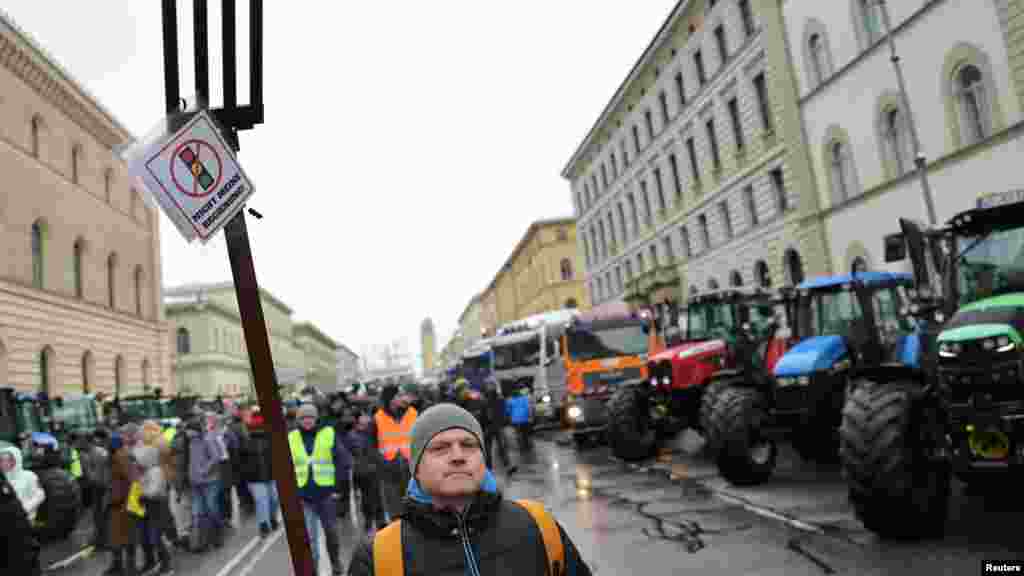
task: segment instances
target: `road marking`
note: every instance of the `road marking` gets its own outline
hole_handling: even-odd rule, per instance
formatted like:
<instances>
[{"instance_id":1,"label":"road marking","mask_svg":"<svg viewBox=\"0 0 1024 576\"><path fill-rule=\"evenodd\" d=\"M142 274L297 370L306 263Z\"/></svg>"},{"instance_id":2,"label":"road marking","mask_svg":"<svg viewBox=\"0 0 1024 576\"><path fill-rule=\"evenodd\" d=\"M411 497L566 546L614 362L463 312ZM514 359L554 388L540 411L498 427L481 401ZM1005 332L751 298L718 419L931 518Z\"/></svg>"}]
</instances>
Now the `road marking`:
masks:
<instances>
[{"instance_id":1,"label":"road marking","mask_svg":"<svg viewBox=\"0 0 1024 576\"><path fill-rule=\"evenodd\" d=\"M278 541L285 532L283 529L276 532L266 539L266 541L260 549L246 565L242 569L237 576L248 576L269 549L272 546Z\"/></svg>"},{"instance_id":2,"label":"road marking","mask_svg":"<svg viewBox=\"0 0 1024 576\"><path fill-rule=\"evenodd\" d=\"M54 570L64 568L70 565L79 559L85 557L90 556L95 550L94 546L88 546L71 556L62 560L55 562L48 567L47 570Z\"/></svg>"},{"instance_id":3,"label":"road marking","mask_svg":"<svg viewBox=\"0 0 1024 576\"><path fill-rule=\"evenodd\" d=\"M757 515L775 520L800 530L820 534L826 533L822 528L779 513L767 508L761 507L753 504L741 498L735 497L717 490L712 490L715 496L722 500L739 506Z\"/></svg>"},{"instance_id":4,"label":"road marking","mask_svg":"<svg viewBox=\"0 0 1024 576\"><path fill-rule=\"evenodd\" d=\"M256 536L244 547L226 564L217 572L216 576L225 576L230 573L253 548L260 543L261 539L259 536Z\"/></svg>"}]
</instances>

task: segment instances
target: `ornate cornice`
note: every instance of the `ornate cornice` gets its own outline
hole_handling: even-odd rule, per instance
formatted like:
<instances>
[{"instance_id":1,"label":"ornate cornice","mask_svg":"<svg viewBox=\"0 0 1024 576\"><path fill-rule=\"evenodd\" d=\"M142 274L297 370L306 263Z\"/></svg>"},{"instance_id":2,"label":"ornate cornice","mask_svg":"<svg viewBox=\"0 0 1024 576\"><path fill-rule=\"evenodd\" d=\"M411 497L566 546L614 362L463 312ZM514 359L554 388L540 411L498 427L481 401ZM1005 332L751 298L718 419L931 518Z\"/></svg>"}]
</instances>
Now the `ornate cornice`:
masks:
<instances>
[{"instance_id":1,"label":"ornate cornice","mask_svg":"<svg viewBox=\"0 0 1024 576\"><path fill-rule=\"evenodd\" d=\"M133 136L92 96L55 62L24 32L19 29L4 13L0 13L0 65L7 69L84 130L109 149L114 149L134 140Z\"/></svg>"}]
</instances>

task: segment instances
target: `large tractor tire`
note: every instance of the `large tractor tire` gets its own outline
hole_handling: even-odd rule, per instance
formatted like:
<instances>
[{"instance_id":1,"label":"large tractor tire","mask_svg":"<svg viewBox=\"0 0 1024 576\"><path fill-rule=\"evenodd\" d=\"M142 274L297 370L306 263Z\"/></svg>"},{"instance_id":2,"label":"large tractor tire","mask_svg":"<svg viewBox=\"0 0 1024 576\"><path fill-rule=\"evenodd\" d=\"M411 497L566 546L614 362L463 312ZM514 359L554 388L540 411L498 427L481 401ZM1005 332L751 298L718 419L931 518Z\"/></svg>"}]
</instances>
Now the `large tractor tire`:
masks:
<instances>
[{"instance_id":1,"label":"large tractor tire","mask_svg":"<svg viewBox=\"0 0 1024 576\"><path fill-rule=\"evenodd\" d=\"M722 388L716 393L715 409L710 416L710 424L720 435L713 441L717 448L715 459L720 473L727 481L736 486L749 486L763 483L771 476L775 468L778 452L777 444L763 433L768 416L763 395L754 389L730 386Z\"/></svg>"},{"instance_id":2,"label":"large tractor tire","mask_svg":"<svg viewBox=\"0 0 1024 576\"><path fill-rule=\"evenodd\" d=\"M700 399L699 422L700 432L705 441L705 453L713 459L719 451L722 434L720 423L724 420L715 414L723 409L721 392L727 388L738 386L741 382L741 378L725 378L727 379L714 380L704 386Z\"/></svg>"},{"instance_id":3,"label":"large tractor tire","mask_svg":"<svg viewBox=\"0 0 1024 576\"><path fill-rule=\"evenodd\" d=\"M658 433L649 416L649 406L640 404L646 396L638 390L638 385L631 385L618 389L608 402L608 412L607 437L613 454L624 461L638 461L654 456L658 446Z\"/></svg>"},{"instance_id":4,"label":"large tractor tire","mask_svg":"<svg viewBox=\"0 0 1024 576\"><path fill-rule=\"evenodd\" d=\"M47 468L36 472L46 497L37 514L36 518L38 523L37 536L41 542L48 543L67 539L75 529L82 514L82 495L78 484L71 475L59 468Z\"/></svg>"},{"instance_id":5,"label":"large tractor tire","mask_svg":"<svg viewBox=\"0 0 1024 576\"><path fill-rule=\"evenodd\" d=\"M937 408L914 398L915 383L897 382L884 384L862 381L852 387L846 400L840 432L840 455L842 468L849 485L849 497L856 515L866 528L883 538L910 539L942 536L944 530L950 496L951 472L947 464L931 456L937 443L932 428L941 415Z\"/></svg>"}]
</instances>

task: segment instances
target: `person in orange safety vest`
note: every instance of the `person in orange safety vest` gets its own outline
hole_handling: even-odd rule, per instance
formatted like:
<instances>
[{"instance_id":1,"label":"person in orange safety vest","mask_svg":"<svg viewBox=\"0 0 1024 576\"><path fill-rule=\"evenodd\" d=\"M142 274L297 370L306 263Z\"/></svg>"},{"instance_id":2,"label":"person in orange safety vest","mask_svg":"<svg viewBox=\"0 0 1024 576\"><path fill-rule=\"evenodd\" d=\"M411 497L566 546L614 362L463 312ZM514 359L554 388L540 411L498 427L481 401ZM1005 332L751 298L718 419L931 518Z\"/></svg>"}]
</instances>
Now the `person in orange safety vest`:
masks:
<instances>
[{"instance_id":1,"label":"person in orange safety vest","mask_svg":"<svg viewBox=\"0 0 1024 576\"><path fill-rule=\"evenodd\" d=\"M419 413L410 404L412 399L409 394L401 392L397 386L389 385L382 389L380 395L380 404L375 412L368 433L369 439L368 454L376 454L378 464L376 465L382 505L377 507L376 527L381 528L398 516L402 509L402 499L410 478L409 465L411 457L411 429Z\"/></svg>"}]
</instances>

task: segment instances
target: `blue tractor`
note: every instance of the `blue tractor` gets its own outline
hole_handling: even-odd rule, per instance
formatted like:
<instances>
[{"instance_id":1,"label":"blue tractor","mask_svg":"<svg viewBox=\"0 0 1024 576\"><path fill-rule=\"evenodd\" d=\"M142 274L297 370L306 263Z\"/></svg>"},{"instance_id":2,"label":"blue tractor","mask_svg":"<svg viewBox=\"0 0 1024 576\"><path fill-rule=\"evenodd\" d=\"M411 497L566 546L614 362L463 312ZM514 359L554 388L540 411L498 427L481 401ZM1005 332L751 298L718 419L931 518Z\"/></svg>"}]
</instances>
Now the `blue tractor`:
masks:
<instances>
[{"instance_id":1,"label":"blue tractor","mask_svg":"<svg viewBox=\"0 0 1024 576\"><path fill-rule=\"evenodd\" d=\"M714 387L707 392L712 395L704 404L708 446L722 476L733 485L752 485L764 482L773 474L777 456L777 440L788 439L801 457L813 461L836 461L838 454L838 434L847 386L856 372L876 365L883 361L878 351L880 342L895 342L896 356L910 365L917 361L918 349L910 320L900 314L904 299L902 289L912 287L913 277L908 274L883 272L861 272L810 279L797 286L790 329L800 342L788 349L764 378L730 379L727 385Z\"/></svg>"}]
</instances>

